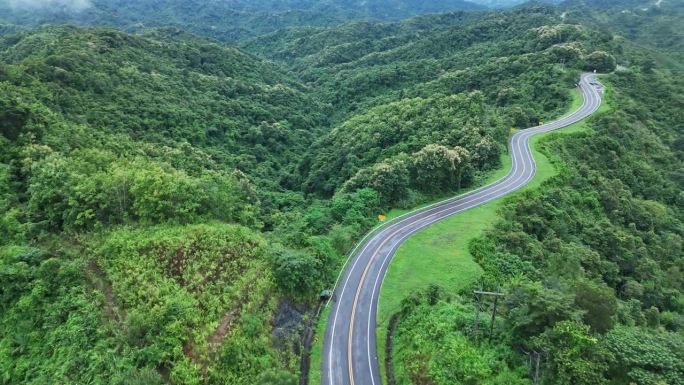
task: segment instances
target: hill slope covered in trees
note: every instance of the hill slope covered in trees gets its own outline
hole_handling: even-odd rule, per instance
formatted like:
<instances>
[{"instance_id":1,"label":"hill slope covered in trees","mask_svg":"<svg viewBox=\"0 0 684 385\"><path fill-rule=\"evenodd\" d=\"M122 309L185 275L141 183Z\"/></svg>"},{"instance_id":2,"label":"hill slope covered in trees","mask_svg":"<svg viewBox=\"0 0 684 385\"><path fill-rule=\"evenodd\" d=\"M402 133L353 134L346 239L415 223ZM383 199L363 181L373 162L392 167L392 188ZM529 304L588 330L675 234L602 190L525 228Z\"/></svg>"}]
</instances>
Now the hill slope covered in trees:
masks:
<instances>
[{"instance_id":1,"label":"hill slope covered in trees","mask_svg":"<svg viewBox=\"0 0 684 385\"><path fill-rule=\"evenodd\" d=\"M351 187L358 187L372 179L385 180L380 174L392 174L403 160L393 158L402 153L415 153L429 143L466 148L470 152L462 166L465 178L473 178L472 171L490 169L498 164L500 150L505 147L510 129L527 127L561 113L569 101L569 90L575 83L580 69L612 69L616 60L604 51L616 51L617 42L578 24L564 24L551 7L533 6L524 9L479 16L461 12L412 19L394 24L353 23L333 29L297 28L248 41L242 46L247 50L285 64L318 94L317 99L332 105L332 130L318 141L299 167L305 191L330 194L359 172ZM388 191L380 194L400 197L410 193L403 187L388 183ZM469 171L469 162L476 166Z\"/></svg>"}]
</instances>

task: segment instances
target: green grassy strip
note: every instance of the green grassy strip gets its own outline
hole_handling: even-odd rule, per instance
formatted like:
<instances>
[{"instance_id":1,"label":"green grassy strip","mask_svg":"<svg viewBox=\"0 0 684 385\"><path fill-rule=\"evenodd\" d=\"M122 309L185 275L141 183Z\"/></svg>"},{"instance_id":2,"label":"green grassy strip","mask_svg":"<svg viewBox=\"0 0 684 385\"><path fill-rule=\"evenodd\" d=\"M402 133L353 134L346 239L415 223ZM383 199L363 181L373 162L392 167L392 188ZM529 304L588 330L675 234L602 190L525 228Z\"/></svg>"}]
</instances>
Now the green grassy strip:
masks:
<instances>
[{"instance_id":1,"label":"green grassy strip","mask_svg":"<svg viewBox=\"0 0 684 385\"><path fill-rule=\"evenodd\" d=\"M324 307L318 319L315 334L315 339L312 345L310 361L309 385L322 384L322 374L321 370L323 349L323 339L331 307Z\"/></svg>"}]
</instances>

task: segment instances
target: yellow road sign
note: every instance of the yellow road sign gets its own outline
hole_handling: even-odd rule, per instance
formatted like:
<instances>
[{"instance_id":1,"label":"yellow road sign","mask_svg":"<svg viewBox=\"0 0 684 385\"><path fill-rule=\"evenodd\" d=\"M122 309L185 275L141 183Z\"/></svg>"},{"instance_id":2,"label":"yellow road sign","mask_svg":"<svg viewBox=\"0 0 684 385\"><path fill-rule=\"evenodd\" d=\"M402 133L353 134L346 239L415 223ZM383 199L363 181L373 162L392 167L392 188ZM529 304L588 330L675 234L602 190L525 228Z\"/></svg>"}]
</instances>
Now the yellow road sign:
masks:
<instances>
[{"instance_id":1,"label":"yellow road sign","mask_svg":"<svg viewBox=\"0 0 684 385\"><path fill-rule=\"evenodd\" d=\"M384 214L379 214L378 216L378 220L382 222L386 221L386 215Z\"/></svg>"}]
</instances>

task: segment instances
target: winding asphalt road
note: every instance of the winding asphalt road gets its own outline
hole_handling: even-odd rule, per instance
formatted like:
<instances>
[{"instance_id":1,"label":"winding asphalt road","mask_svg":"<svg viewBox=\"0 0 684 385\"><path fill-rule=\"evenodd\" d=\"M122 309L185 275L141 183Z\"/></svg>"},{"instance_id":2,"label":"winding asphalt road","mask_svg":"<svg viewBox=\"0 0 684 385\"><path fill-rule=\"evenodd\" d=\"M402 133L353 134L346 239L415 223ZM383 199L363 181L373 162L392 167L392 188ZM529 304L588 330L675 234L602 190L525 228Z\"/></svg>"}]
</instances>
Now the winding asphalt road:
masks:
<instances>
[{"instance_id":1,"label":"winding asphalt road","mask_svg":"<svg viewBox=\"0 0 684 385\"><path fill-rule=\"evenodd\" d=\"M391 258L404 240L425 227L458 213L506 195L526 185L535 176L536 164L530 149L529 141L532 136L565 127L586 118L597 110L601 103L601 91L594 74L583 74L579 84L584 100L582 106L575 112L557 121L517 132L510 139L509 148L512 158L512 169L506 176L498 181L469 193L446 200L391 222L384 226L362 245L361 251L354 254L337 285L324 339L324 347L322 365L322 385L381 385L376 347L376 319L378 298L382 282Z\"/></svg>"}]
</instances>

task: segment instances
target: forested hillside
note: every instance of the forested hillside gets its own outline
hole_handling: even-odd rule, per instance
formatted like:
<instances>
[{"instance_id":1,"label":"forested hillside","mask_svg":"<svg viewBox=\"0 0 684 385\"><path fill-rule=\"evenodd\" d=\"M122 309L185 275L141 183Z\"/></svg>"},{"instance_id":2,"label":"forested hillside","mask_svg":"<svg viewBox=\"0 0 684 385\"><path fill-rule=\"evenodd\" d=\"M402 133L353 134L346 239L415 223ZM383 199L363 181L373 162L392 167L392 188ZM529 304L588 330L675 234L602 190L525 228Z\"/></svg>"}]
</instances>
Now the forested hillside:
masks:
<instances>
[{"instance_id":1,"label":"forested hillside","mask_svg":"<svg viewBox=\"0 0 684 385\"><path fill-rule=\"evenodd\" d=\"M492 300L485 300L480 306L467 290L459 297L435 287L406 299L395 337L397 384L424 383L448 384L471 381L490 384L523 384L534 378L539 358L539 381L546 384L681 384L684 377L684 340L681 335L684 322L682 263L684 259L684 204L683 153L684 127L682 79L669 74L669 70L636 67L601 79L610 86L609 102L612 110L591 121L590 129L568 136L558 136L544 142L545 152L554 156L561 173L538 189L509 200L501 212L502 219L484 236L471 242L470 251L485 271L481 283L472 288L503 292L493 336L488 337ZM479 320L480 342L476 342L473 329L477 305L486 317Z\"/></svg>"},{"instance_id":2,"label":"forested hillside","mask_svg":"<svg viewBox=\"0 0 684 385\"><path fill-rule=\"evenodd\" d=\"M577 24L561 24L558 15L549 7L532 6L525 9L479 16L461 12L418 18L395 24L352 23L335 29L296 28L252 40L244 44L245 49L285 63L318 93L318 99L332 105L332 130L317 142L300 166L305 191L329 195L354 176L347 188L370 186L380 190L381 197L391 196L389 203L396 203L417 189L400 180L386 184L387 175L411 175L411 166L400 154L416 154L429 143L467 150L467 154L459 150L456 175L447 179L471 181L475 172L498 166L500 151L505 145L511 128L528 127L560 113L569 102L569 89L573 87L582 68L608 70L614 67L615 59L605 51L615 52L617 45L611 37L595 32ZM419 182L414 173L410 179L432 194L445 191L439 184Z\"/></svg>"},{"instance_id":3,"label":"forested hillside","mask_svg":"<svg viewBox=\"0 0 684 385\"><path fill-rule=\"evenodd\" d=\"M414 295L399 326L399 362L425 362L439 368L406 365L404 380L417 384L486 383L524 383L524 351L551 351L547 383L588 383L614 377L615 383L675 383L681 377L682 127L682 84L657 62L650 66L648 50L576 20L563 19L553 6L532 5L504 12L454 12L387 23L356 19L392 20L452 8L481 9L461 2L357 1L314 2L241 2L93 2L81 9L13 10L1 2L0 17L11 23L0 26L0 290L0 384L294 384L298 378L304 330L313 320L320 291L331 287L349 251L389 208L407 208L475 186L501 166L510 132L551 119L566 111L581 70L612 71L619 62L629 70L609 76L614 112L595 121L592 132L546 143L548 153L559 153L564 172L541 190L509 204L492 234L472 244L490 286L501 285L509 294L496 337L489 346L475 346L458 326L468 327L461 313L473 303L435 289L427 299ZM654 369L630 341L648 337L648 352L667 359L667 367ZM467 353L484 354L486 361L465 361L479 371L453 377ZM125 29L34 25L79 21ZM241 40L238 48L188 33L225 41ZM443 333L454 336L439 350Z\"/></svg>"},{"instance_id":4,"label":"forested hillside","mask_svg":"<svg viewBox=\"0 0 684 385\"><path fill-rule=\"evenodd\" d=\"M297 360L289 339L296 341L296 329L284 332L280 350L271 341L271 320L281 298L270 269L276 264L275 243L268 243L260 233L272 210L260 200L279 201L268 194L280 194L278 179L321 127L322 115L304 87L276 69L240 52L176 33L139 37L108 30L53 27L7 37L2 43L0 74L1 190L2 288L2 339L0 351L3 383L194 383L198 382L252 384L264 370L295 369ZM280 248L284 261L290 249Z\"/></svg>"}]
</instances>

